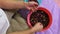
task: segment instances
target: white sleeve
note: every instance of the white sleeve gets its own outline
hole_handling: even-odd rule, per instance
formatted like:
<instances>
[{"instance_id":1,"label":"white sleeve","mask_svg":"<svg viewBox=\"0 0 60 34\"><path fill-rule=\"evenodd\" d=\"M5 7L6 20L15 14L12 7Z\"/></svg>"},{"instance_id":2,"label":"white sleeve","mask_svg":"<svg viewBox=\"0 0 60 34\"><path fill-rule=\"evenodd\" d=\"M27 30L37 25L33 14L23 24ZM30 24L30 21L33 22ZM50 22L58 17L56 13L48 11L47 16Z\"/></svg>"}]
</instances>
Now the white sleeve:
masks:
<instances>
[{"instance_id":1,"label":"white sleeve","mask_svg":"<svg viewBox=\"0 0 60 34\"><path fill-rule=\"evenodd\" d=\"M6 32L9 26L9 22L5 13L1 8L0 10L0 34L6 34Z\"/></svg>"}]
</instances>

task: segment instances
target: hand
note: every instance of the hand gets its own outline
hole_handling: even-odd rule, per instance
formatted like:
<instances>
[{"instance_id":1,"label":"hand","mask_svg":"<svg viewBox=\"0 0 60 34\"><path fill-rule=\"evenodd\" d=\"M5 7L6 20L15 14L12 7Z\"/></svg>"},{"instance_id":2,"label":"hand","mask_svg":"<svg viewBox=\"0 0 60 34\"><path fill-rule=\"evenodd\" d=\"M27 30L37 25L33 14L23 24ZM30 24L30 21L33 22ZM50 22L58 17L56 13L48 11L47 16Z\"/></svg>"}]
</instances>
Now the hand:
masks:
<instances>
[{"instance_id":1,"label":"hand","mask_svg":"<svg viewBox=\"0 0 60 34\"><path fill-rule=\"evenodd\" d=\"M35 11L37 9L38 5L39 4L33 1L29 1L31 2L26 2L26 3L25 7L30 10Z\"/></svg>"},{"instance_id":2,"label":"hand","mask_svg":"<svg viewBox=\"0 0 60 34\"><path fill-rule=\"evenodd\" d=\"M43 25L41 23L37 23L32 29L33 32L41 31L43 29Z\"/></svg>"}]
</instances>

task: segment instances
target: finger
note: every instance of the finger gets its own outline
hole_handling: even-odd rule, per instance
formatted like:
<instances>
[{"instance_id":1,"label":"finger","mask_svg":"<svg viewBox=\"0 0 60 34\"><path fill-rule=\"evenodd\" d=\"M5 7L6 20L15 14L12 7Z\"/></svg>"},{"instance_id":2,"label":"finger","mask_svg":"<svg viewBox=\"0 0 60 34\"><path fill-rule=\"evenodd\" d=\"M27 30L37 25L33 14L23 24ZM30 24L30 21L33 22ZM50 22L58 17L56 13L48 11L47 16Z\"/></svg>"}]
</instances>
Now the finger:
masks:
<instances>
[{"instance_id":1,"label":"finger","mask_svg":"<svg viewBox=\"0 0 60 34\"><path fill-rule=\"evenodd\" d=\"M35 10L37 10L37 7L39 7L34 5L33 8Z\"/></svg>"},{"instance_id":2,"label":"finger","mask_svg":"<svg viewBox=\"0 0 60 34\"><path fill-rule=\"evenodd\" d=\"M38 25L43 26L42 23L38 22L37 24L40 24Z\"/></svg>"},{"instance_id":3,"label":"finger","mask_svg":"<svg viewBox=\"0 0 60 34\"><path fill-rule=\"evenodd\" d=\"M33 4L38 5L38 3L33 1L32 2Z\"/></svg>"},{"instance_id":4,"label":"finger","mask_svg":"<svg viewBox=\"0 0 60 34\"><path fill-rule=\"evenodd\" d=\"M32 8L29 7L25 7L29 10Z\"/></svg>"},{"instance_id":5,"label":"finger","mask_svg":"<svg viewBox=\"0 0 60 34\"><path fill-rule=\"evenodd\" d=\"M31 5L29 6L38 6L38 3L32 1L28 3Z\"/></svg>"}]
</instances>

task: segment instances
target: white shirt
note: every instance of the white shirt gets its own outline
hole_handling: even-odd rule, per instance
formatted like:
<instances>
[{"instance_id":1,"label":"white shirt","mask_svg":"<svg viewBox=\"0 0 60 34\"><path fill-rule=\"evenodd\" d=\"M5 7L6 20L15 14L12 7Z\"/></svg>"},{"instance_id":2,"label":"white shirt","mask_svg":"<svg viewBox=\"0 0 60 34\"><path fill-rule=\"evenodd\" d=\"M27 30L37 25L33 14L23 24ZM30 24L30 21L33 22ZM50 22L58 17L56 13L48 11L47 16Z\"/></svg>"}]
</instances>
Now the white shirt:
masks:
<instances>
[{"instance_id":1,"label":"white shirt","mask_svg":"<svg viewBox=\"0 0 60 34\"><path fill-rule=\"evenodd\" d=\"M0 8L0 34L6 34L6 32L9 26L9 22L6 15L4 11Z\"/></svg>"}]
</instances>

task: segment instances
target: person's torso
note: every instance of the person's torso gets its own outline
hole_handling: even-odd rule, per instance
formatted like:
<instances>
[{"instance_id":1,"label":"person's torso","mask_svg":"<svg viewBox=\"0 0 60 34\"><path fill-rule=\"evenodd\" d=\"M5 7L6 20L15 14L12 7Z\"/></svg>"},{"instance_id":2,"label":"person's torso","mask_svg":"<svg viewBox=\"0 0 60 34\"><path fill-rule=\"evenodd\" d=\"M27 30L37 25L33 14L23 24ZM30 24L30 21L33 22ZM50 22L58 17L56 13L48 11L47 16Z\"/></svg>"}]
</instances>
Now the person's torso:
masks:
<instances>
[{"instance_id":1,"label":"person's torso","mask_svg":"<svg viewBox=\"0 0 60 34\"><path fill-rule=\"evenodd\" d=\"M1 8L0 10L0 34L6 34L6 32L9 26L9 22L5 13Z\"/></svg>"}]
</instances>

